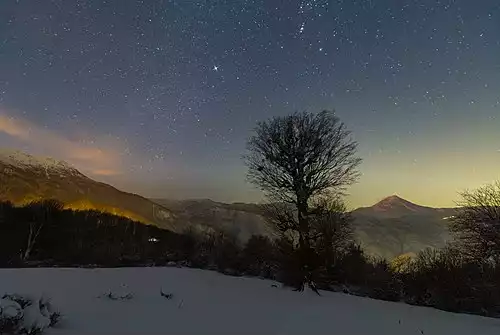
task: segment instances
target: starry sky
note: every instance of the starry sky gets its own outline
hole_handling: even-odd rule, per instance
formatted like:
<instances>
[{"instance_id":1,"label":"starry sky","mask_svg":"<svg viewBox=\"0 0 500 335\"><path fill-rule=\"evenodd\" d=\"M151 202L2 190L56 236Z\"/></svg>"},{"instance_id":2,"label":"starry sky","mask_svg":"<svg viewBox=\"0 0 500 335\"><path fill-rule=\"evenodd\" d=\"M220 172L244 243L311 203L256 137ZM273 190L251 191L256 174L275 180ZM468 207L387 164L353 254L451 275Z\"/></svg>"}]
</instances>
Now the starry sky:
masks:
<instances>
[{"instance_id":1,"label":"starry sky","mask_svg":"<svg viewBox=\"0 0 500 335\"><path fill-rule=\"evenodd\" d=\"M91 177L146 196L176 198L210 198L221 201L259 201L262 195L244 180L246 170L241 158L245 151L245 143L257 121L298 111L318 111L334 108L359 143L359 156L363 158L359 183L349 189L349 206L369 205L393 193L424 205L449 206L458 200L456 192L500 179L500 4L498 0L204 0L74 0L2 0L0 6L0 146L66 160Z\"/></svg>"}]
</instances>

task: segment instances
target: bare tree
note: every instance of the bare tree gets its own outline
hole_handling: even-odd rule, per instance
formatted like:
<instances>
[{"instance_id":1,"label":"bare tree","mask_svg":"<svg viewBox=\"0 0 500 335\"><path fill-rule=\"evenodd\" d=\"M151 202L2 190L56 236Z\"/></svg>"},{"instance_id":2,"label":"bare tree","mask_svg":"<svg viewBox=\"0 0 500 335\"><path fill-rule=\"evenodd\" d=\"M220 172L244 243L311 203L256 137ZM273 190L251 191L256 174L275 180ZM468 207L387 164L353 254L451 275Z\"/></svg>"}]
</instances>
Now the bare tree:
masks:
<instances>
[{"instance_id":1,"label":"bare tree","mask_svg":"<svg viewBox=\"0 0 500 335\"><path fill-rule=\"evenodd\" d=\"M461 194L462 199L457 213L450 222L450 227L457 239L456 244L464 256L477 260L489 260L500 261L500 181L473 191L466 191Z\"/></svg>"},{"instance_id":2,"label":"bare tree","mask_svg":"<svg viewBox=\"0 0 500 335\"><path fill-rule=\"evenodd\" d=\"M318 114L302 112L283 117L275 117L267 121L258 123L254 134L247 143L248 154L244 157L248 168L248 179L263 190L272 204L267 208L268 218L282 232L288 232L297 236L299 248L307 256L311 246L311 207L317 199L329 194L342 195L347 186L355 182L359 176L357 168L361 160L355 156L357 144L351 137L345 126L332 112L324 111Z\"/></svg>"},{"instance_id":3,"label":"bare tree","mask_svg":"<svg viewBox=\"0 0 500 335\"><path fill-rule=\"evenodd\" d=\"M24 261L28 260L40 234L45 225L49 223L53 220L56 214L60 212L64 208L63 204L55 200L41 200L43 201L32 202L25 207L29 212L34 214L28 220L28 234L27 238L26 247L22 255L22 260Z\"/></svg>"}]
</instances>

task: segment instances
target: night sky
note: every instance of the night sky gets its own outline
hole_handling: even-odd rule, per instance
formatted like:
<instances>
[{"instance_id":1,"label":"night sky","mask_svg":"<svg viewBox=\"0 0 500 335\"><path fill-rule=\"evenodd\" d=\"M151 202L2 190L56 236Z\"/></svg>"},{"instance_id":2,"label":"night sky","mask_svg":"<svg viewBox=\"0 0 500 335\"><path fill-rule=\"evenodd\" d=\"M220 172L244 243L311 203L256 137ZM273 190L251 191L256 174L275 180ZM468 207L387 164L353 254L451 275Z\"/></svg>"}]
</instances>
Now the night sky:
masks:
<instances>
[{"instance_id":1,"label":"night sky","mask_svg":"<svg viewBox=\"0 0 500 335\"><path fill-rule=\"evenodd\" d=\"M108 0L67 1L1 0L0 8L0 146L67 160L91 177L146 196L176 198L209 198L222 201L258 201L261 194L245 181L245 168L241 159L247 138L258 120L305 110L313 112L334 108L359 142L362 179L350 189L349 206L369 205L393 193L425 205L448 206L458 199L456 192L500 179L500 2L496 0L226 0L200 1L190 0L164 1Z\"/></svg>"}]
</instances>

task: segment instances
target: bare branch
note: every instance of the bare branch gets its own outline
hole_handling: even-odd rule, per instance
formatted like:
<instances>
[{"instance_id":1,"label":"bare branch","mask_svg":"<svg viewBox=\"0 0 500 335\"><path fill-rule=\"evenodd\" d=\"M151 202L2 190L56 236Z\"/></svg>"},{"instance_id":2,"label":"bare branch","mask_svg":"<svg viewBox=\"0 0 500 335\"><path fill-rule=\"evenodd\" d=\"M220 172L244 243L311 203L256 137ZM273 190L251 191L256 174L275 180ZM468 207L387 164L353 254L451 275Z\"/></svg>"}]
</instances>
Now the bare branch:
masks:
<instances>
[{"instance_id":1,"label":"bare branch","mask_svg":"<svg viewBox=\"0 0 500 335\"><path fill-rule=\"evenodd\" d=\"M250 138L247 145L248 153L245 157L245 161L248 168L248 177L249 181L261 188L270 199L297 204L301 201L307 201L312 197L324 193L327 189L339 193L345 191L346 186L353 184L359 176L357 169L361 160L355 156L357 144L351 137L350 132L345 129L345 125L331 112L325 111L318 114L304 113L297 113L284 117L276 117L268 121L260 122L255 129L255 135Z\"/></svg>"},{"instance_id":2,"label":"bare branch","mask_svg":"<svg viewBox=\"0 0 500 335\"><path fill-rule=\"evenodd\" d=\"M306 113L297 113L283 117L275 117L267 121L258 123L254 134L247 143L248 152L245 157L249 181L261 188L273 204L266 208L266 218L281 232L293 230L299 233L301 244L308 246L311 240L310 206L320 197L326 194L342 195L347 186L355 182L359 176L357 168L361 161L356 155L357 145L344 125L332 112L324 111L318 114ZM288 205L293 205L293 211Z\"/></svg>"},{"instance_id":3,"label":"bare branch","mask_svg":"<svg viewBox=\"0 0 500 335\"><path fill-rule=\"evenodd\" d=\"M461 194L462 200L457 214L450 223L451 230L455 233L460 250L467 256L479 260L485 260L489 259L500 260L500 181L473 191L466 191Z\"/></svg>"}]
</instances>

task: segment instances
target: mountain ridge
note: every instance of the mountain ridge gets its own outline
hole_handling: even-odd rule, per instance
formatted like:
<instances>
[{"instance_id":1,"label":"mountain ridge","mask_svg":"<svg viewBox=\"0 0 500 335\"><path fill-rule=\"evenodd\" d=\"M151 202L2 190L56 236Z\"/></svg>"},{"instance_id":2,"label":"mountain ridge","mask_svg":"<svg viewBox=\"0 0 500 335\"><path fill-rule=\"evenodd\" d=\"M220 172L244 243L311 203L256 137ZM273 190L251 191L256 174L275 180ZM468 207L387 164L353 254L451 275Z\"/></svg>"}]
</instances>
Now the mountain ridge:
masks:
<instances>
[{"instance_id":1,"label":"mountain ridge","mask_svg":"<svg viewBox=\"0 0 500 335\"><path fill-rule=\"evenodd\" d=\"M352 225L355 232L355 238L370 255L391 259L406 253L417 253L426 248L440 248L445 246L450 237L445 218L453 215L455 208L435 208L417 205L399 197L390 196L369 207L361 207L351 211L353 219ZM247 237L252 234L269 235L270 228L263 217L260 205L240 203L227 204L205 199L173 200L164 199L155 199L155 201L172 209L177 216L189 223L223 228L237 234L243 233ZM234 220L241 220L236 225ZM381 212L380 207L385 208Z\"/></svg>"},{"instance_id":2,"label":"mountain ridge","mask_svg":"<svg viewBox=\"0 0 500 335\"><path fill-rule=\"evenodd\" d=\"M10 201L17 205L22 205L34 201L44 199L54 199L63 203L65 207L77 210L93 209L127 217L136 221L153 225L176 232L180 231L180 227L173 222L175 218L172 212L166 208L146 198L136 194L124 192L108 184L90 179L68 163L50 158L40 158L18 151L0 150L0 200Z\"/></svg>"},{"instance_id":3,"label":"mountain ridge","mask_svg":"<svg viewBox=\"0 0 500 335\"><path fill-rule=\"evenodd\" d=\"M16 167L24 169L29 168L40 168L44 169L57 170L61 172L69 172L77 174L81 174L78 170L65 161L59 160L49 157L39 157L25 153L21 151L16 150L0 149L0 162L7 165L12 167Z\"/></svg>"},{"instance_id":4,"label":"mountain ridge","mask_svg":"<svg viewBox=\"0 0 500 335\"><path fill-rule=\"evenodd\" d=\"M4 150L0 154L0 200L8 200L19 205L35 200L51 198L63 202L67 208L77 209L94 209L128 217L134 220L153 225L176 232L183 232L186 228L223 229L235 235L243 242L253 235L277 236L275 229L268 225L263 215L261 205L237 202L230 204L204 199L178 200L160 199L148 199L136 194L124 192L110 185L89 178L67 163L52 159L40 158L18 152L6 154ZM443 209L421 206L396 196L390 196L369 207L362 207L351 211L356 239L370 254L390 259L404 253L412 252L416 253L427 247L438 248L444 246L449 236L444 218L452 216L455 209Z\"/></svg>"},{"instance_id":5,"label":"mountain ridge","mask_svg":"<svg viewBox=\"0 0 500 335\"><path fill-rule=\"evenodd\" d=\"M365 207L359 207L351 212L357 215L361 215L372 216L380 218L395 218L414 215L421 216L426 216L443 215L443 217L449 216L456 211L454 208L433 207L425 206L414 203L395 195L391 195L383 199L371 206Z\"/></svg>"}]
</instances>

